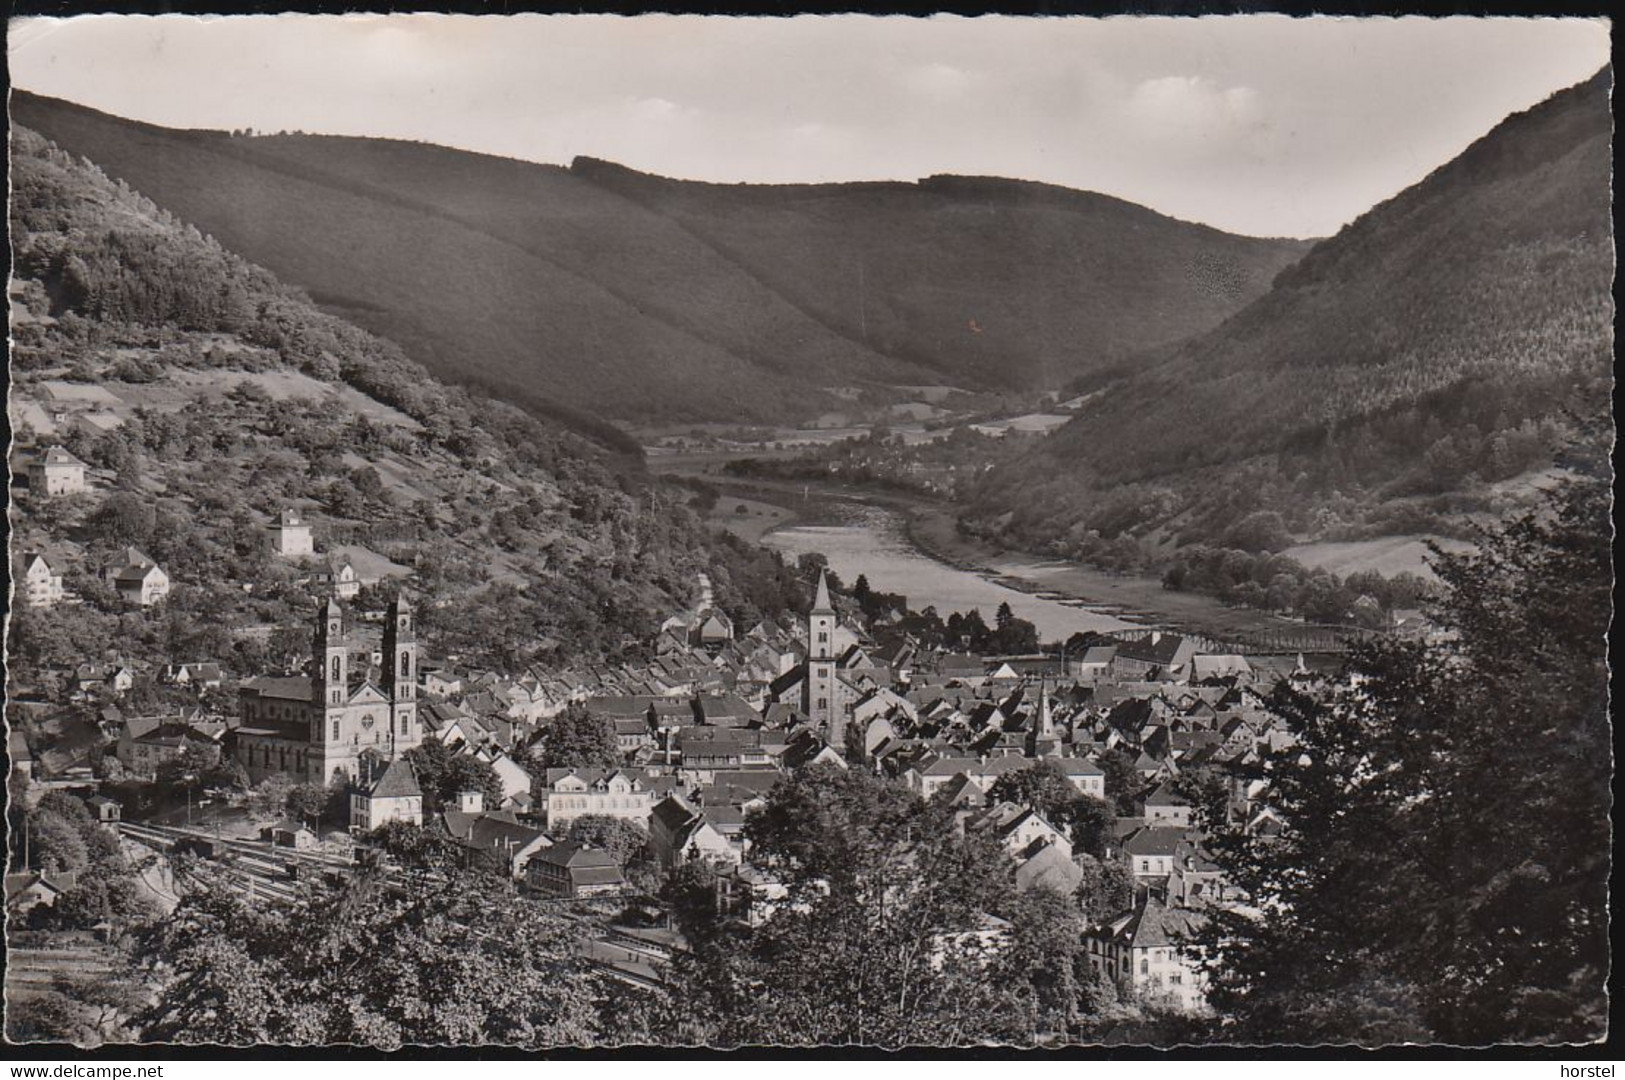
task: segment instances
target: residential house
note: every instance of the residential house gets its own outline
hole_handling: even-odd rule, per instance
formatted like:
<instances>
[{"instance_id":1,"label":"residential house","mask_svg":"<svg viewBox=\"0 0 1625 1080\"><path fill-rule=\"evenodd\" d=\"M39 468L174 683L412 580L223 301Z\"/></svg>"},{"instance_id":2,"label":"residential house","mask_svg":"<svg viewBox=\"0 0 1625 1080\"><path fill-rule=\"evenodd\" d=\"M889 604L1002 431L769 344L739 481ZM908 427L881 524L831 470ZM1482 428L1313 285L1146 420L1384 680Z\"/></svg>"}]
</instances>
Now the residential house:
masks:
<instances>
[{"instance_id":1,"label":"residential house","mask_svg":"<svg viewBox=\"0 0 1625 1080\"><path fill-rule=\"evenodd\" d=\"M737 866L729 866L714 876L718 911L740 921L753 928L763 925L780 908L788 902L789 892L785 885L760 868L748 863L743 863Z\"/></svg>"},{"instance_id":2,"label":"residential house","mask_svg":"<svg viewBox=\"0 0 1625 1080\"><path fill-rule=\"evenodd\" d=\"M1188 943L1201 927L1204 917L1192 910L1168 906L1147 892L1132 910L1091 931L1086 938L1091 969L1114 982L1122 998L1165 1002L1182 1011L1194 1013L1204 1011L1206 980L1198 947Z\"/></svg>"},{"instance_id":3,"label":"residential house","mask_svg":"<svg viewBox=\"0 0 1625 1080\"><path fill-rule=\"evenodd\" d=\"M117 696L133 688L135 673L131 668L118 664L105 664L86 662L76 667L73 680L75 696L82 699L90 698L98 693L108 693Z\"/></svg>"},{"instance_id":4,"label":"residential house","mask_svg":"<svg viewBox=\"0 0 1625 1080\"><path fill-rule=\"evenodd\" d=\"M469 793L471 797L460 800L459 809L442 811L441 820L448 834L466 850L471 857L488 857L497 860L512 878L525 880L529 862L542 850L552 845L552 840L542 831L519 823L514 813L501 811L486 814L477 793Z\"/></svg>"},{"instance_id":5,"label":"residential house","mask_svg":"<svg viewBox=\"0 0 1625 1080\"><path fill-rule=\"evenodd\" d=\"M146 607L159 603L168 596L170 589L170 578L155 562L137 549L130 547L109 565L106 574L108 581L118 592L126 604L135 607Z\"/></svg>"},{"instance_id":6,"label":"residential house","mask_svg":"<svg viewBox=\"0 0 1625 1080\"><path fill-rule=\"evenodd\" d=\"M168 664L163 673L163 681L177 686L188 686L198 689L219 687L223 680L223 674L219 664L211 662Z\"/></svg>"},{"instance_id":7,"label":"residential house","mask_svg":"<svg viewBox=\"0 0 1625 1080\"><path fill-rule=\"evenodd\" d=\"M690 859L705 859L719 864L738 865L743 861L740 852L707 817L704 813L674 792L655 805L650 817L650 833L651 847L664 868L668 869Z\"/></svg>"},{"instance_id":8,"label":"residential house","mask_svg":"<svg viewBox=\"0 0 1625 1080\"><path fill-rule=\"evenodd\" d=\"M317 577L320 583L329 587L334 595L341 599L352 599L359 594L362 583L353 562L347 557L341 555L331 563L329 571Z\"/></svg>"},{"instance_id":9,"label":"residential house","mask_svg":"<svg viewBox=\"0 0 1625 1080\"><path fill-rule=\"evenodd\" d=\"M30 462L27 469L29 491L34 495L44 497L68 496L82 493L87 489L86 478L87 465L64 448L53 446Z\"/></svg>"},{"instance_id":10,"label":"residential house","mask_svg":"<svg viewBox=\"0 0 1625 1080\"><path fill-rule=\"evenodd\" d=\"M18 578L24 587L20 590L26 606L49 609L64 599L63 576L55 572L40 552L27 552L22 557L22 568Z\"/></svg>"},{"instance_id":11,"label":"residential house","mask_svg":"<svg viewBox=\"0 0 1625 1080\"><path fill-rule=\"evenodd\" d=\"M1192 657L1190 663L1190 680L1195 683L1210 679L1224 679L1231 678L1250 679L1253 674L1252 667L1244 656L1237 654L1199 654Z\"/></svg>"},{"instance_id":12,"label":"residential house","mask_svg":"<svg viewBox=\"0 0 1625 1080\"><path fill-rule=\"evenodd\" d=\"M1069 673L1084 683L1096 683L1109 678L1118 649L1116 645L1090 646L1079 656L1069 662Z\"/></svg>"},{"instance_id":13,"label":"residential house","mask_svg":"<svg viewBox=\"0 0 1625 1080\"><path fill-rule=\"evenodd\" d=\"M719 650L734 637L734 627L730 618L719 609L709 608L698 613L690 629L690 639L691 643L707 650Z\"/></svg>"},{"instance_id":14,"label":"residential house","mask_svg":"<svg viewBox=\"0 0 1625 1080\"><path fill-rule=\"evenodd\" d=\"M1189 801L1174 791L1170 783L1165 781L1157 786L1144 800L1143 815L1148 825L1154 827L1175 827L1185 830L1191 826L1193 809Z\"/></svg>"},{"instance_id":15,"label":"residential house","mask_svg":"<svg viewBox=\"0 0 1625 1080\"><path fill-rule=\"evenodd\" d=\"M1184 828L1146 826L1139 829L1125 838L1122 847L1130 862L1130 867L1136 881L1166 877L1172 872L1175 860L1187 835Z\"/></svg>"},{"instance_id":16,"label":"residential house","mask_svg":"<svg viewBox=\"0 0 1625 1080\"><path fill-rule=\"evenodd\" d=\"M124 719L116 750L117 759L131 774L151 778L163 764L179 756L184 749L192 748L217 759L220 752L219 743L194 731L190 725L175 718L136 717Z\"/></svg>"},{"instance_id":17,"label":"residential house","mask_svg":"<svg viewBox=\"0 0 1625 1080\"><path fill-rule=\"evenodd\" d=\"M712 727L686 727L677 735L676 747L683 768L691 770L712 770L754 765L763 767L771 765L771 759L763 747L761 730L755 729L716 728Z\"/></svg>"},{"instance_id":18,"label":"residential house","mask_svg":"<svg viewBox=\"0 0 1625 1080\"><path fill-rule=\"evenodd\" d=\"M275 555L286 558L298 558L312 555L314 551L312 528L297 509L283 509L270 528Z\"/></svg>"},{"instance_id":19,"label":"residential house","mask_svg":"<svg viewBox=\"0 0 1625 1080\"><path fill-rule=\"evenodd\" d=\"M352 790L350 802L350 826L353 832L369 832L391 821L400 821L417 826L422 825L422 793L411 763L403 758L396 758L385 765L376 777L366 777Z\"/></svg>"},{"instance_id":20,"label":"residential house","mask_svg":"<svg viewBox=\"0 0 1625 1080\"><path fill-rule=\"evenodd\" d=\"M1182 679L1188 676L1190 662L1198 651L1194 640L1184 636L1154 630L1143 639L1122 641L1112 662L1112 672L1117 678L1127 680L1156 677Z\"/></svg>"},{"instance_id":21,"label":"residential house","mask_svg":"<svg viewBox=\"0 0 1625 1080\"><path fill-rule=\"evenodd\" d=\"M597 896L615 895L624 889L626 883L621 867L607 850L573 842L554 844L537 852L528 862L525 873L525 885L529 892L552 899L578 899Z\"/></svg>"},{"instance_id":22,"label":"residential house","mask_svg":"<svg viewBox=\"0 0 1625 1080\"><path fill-rule=\"evenodd\" d=\"M638 774L629 770L609 770L594 768L549 768L545 775L545 807L547 827L560 836L576 818L588 815L610 816L647 828L655 802L655 794Z\"/></svg>"},{"instance_id":23,"label":"residential house","mask_svg":"<svg viewBox=\"0 0 1625 1080\"><path fill-rule=\"evenodd\" d=\"M74 887L77 882L77 871L51 873L31 870L13 874L6 874L4 878L5 901L7 909L17 915L24 915L39 906L53 907L60 896Z\"/></svg>"},{"instance_id":24,"label":"residential house","mask_svg":"<svg viewBox=\"0 0 1625 1080\"><path fill-rule=\"evenodd\" d=\"M532 789L532 776L508 754L488 744L476 750L473 755L491 767L501 786L504 806L523 795L528 795Z\"/></svg>"}]
</instances>

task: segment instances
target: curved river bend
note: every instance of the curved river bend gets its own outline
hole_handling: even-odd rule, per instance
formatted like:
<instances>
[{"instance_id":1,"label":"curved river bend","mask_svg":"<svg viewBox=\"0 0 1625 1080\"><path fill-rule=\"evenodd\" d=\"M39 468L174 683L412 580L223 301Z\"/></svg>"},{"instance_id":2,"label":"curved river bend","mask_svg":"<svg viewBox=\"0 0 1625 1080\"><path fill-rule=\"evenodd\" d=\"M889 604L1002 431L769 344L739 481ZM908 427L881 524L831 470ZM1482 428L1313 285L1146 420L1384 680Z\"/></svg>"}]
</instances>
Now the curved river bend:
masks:
<instances>
[{"instance_id":1,"label":"curved river bend","mask_svg":"<svg viewBox=\"0 0 1625 1080\"><path fill-rule=\"evenodd\" d=\"M837 526L805 525L775 530L762 537L762 543L793 558L808 553L823 553L843 582L850 584L863 574L875 590L903 594L914 611L934 606L941 617L977 608L990 625L999 604L1007 602L1016 616L1033 622L1043 641L1062 641L1079 631L1112 631L1134 625L1099 609L1051 594L1037 595L1013 589L971 571L963 570L924 555L908 541L898 513L874 506L855 507L855 521Z\"/></svg>"}]
</instances>

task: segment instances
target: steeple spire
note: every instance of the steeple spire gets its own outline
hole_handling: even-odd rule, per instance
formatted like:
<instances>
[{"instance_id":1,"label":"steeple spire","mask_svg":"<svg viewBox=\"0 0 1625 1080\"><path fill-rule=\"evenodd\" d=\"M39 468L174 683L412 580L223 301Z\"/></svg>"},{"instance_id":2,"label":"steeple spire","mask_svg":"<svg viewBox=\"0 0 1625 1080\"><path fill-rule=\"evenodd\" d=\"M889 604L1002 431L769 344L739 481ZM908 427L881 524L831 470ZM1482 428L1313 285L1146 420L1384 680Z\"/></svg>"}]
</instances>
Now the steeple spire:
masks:
<instances>
[{"instance_id":1,"label":"steeple spire","mask_svg":"<svg viewBox=\"0 0 1625 1080\"><path fill-rule=\"evenodd\" d=\"M833 613L834 610L831 603L827 583L827 572L821 568L815 599L812 610L816 613Z\"/></svg>"}]
</instances>

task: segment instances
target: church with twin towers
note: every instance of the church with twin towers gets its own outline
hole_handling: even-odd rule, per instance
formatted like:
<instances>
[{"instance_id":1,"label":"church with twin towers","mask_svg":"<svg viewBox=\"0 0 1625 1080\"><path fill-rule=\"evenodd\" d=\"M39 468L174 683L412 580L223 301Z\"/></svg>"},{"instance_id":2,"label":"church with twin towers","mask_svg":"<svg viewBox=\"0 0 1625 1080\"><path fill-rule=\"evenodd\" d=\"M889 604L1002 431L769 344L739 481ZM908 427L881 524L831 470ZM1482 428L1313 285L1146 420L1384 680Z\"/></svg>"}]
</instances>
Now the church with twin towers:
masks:
<instances>
[{"instance_id":1,"label":"church with twin towers","mask_svg":"<svg viewBox=\"0 0 1625 1080\"><path fill-rule=\"evenodd\" d=\"M240 725L235 732L235 756L254 782L276 774L323 785L360 778L364 754L387 761L420 744L423 736L416 695L418 668L417 641L413 609L405 597L397 597L387 608L376 665L370 648L358 646L340 601L331 597L318 609L313 624L312 654L306 675L257 677L243 682L239 694Z\"/></svg>"}]
</instances>

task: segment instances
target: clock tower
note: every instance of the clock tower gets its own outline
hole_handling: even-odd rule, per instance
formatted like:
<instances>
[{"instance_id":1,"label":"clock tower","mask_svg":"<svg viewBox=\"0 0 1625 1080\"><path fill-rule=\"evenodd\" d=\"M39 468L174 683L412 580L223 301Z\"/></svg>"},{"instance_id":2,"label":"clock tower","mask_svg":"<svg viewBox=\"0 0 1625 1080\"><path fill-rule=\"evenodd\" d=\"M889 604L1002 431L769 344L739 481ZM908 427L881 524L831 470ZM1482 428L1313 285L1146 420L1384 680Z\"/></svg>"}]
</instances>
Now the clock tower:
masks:
<instances>
[{"instance_id":1,"label":"clock tower","mask_svg":"<svg viewBox=\"0 0 1625 1080\"><path fill-rule=\"evenodd\" d=\"M382 689L389 699L390 743L393 753L398 754L419 744L421 740L421 730L416 711L417 647L413 609L402 594L392 602L386 614L382 650L383 656Z\"/></svg>"},{"instance_id":2,"label":"clock tower","mask_svg":"<svg viewBox=\"0 0 1625 1080\"><path fill-rule=\"evenodd\" d=\"M808 655L803 695L803 711L814 724L826 732L825 738L833 746L839 746L842 734L839 730L840 707L837 699L836 668L834 645L837 616L831 603L825 573L821 569L815 600L808 618Z\"/></svg>"}]
</instances>

